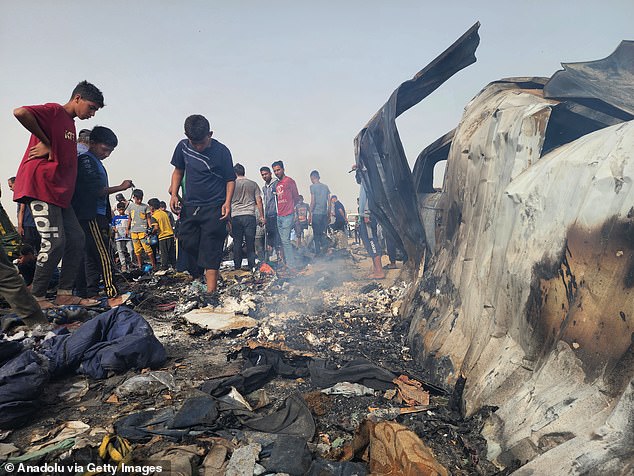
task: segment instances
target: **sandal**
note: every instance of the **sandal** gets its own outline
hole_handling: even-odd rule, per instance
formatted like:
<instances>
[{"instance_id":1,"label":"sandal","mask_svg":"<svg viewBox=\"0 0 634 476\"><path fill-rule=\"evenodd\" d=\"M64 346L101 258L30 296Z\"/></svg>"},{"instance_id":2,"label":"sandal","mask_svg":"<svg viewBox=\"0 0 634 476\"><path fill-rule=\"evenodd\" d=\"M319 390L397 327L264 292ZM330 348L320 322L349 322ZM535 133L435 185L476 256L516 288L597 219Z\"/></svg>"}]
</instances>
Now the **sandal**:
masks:
<instances>
[{"instance_id":1,"label":"sandal","mask_svg":"<svg viewBox=\"0 0 634 476\"><path fill-rule=\"evenodd\" d=\"M72 295L58 295L55 301L55 305L60 306L73 305L77 305L87 307L92 307L99 306L101 303L97 300L89 298L82 298L78 296ZM61 299L62 302L60 302L60 297Z\"/></svg>"},{"instance_id":2,"label":"sandal","mask_svg":"<svg viewBox=\"0 0 634 476\"><path fill-rule=\"evenodd\" d=\"M36 301L41 309L44 311L51 309L56 309L57 307L55 304L45 298L35 298Z\"/></svg>"},{"instance_id":3,"label":"sandal","mask_svg":"<svg viewBox=\"0 0 634 476\"><path fill-rule=\"evenodd\" d=\"M132 295L133 294L129 292L110 298L107 299L108 306L112 308L117 307L121 305L123 305L128 302Z\"/></svg>"}]
</instances>

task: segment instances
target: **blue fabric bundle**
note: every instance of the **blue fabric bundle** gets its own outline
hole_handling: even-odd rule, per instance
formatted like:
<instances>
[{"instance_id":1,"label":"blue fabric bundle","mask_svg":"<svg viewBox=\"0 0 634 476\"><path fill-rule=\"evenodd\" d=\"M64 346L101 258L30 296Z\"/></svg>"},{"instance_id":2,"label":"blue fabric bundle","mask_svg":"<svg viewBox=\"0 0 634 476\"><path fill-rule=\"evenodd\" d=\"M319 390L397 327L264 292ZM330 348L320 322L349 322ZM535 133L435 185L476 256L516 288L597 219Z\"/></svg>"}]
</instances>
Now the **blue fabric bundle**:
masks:
<instances>
[{"instance_id":1,"label":"blue fabric bundle","mask_svg":"<svg viewBox=\"0 0 634 476\"><path fill-rule=\"evenodd\" d=\"M94 317L71 334L59 335L45 342L43 348L44 353L50 361L50 372L52 377L58 377L70 372L76 372L98 379L106 378L110 372L119 373L132 369L157 368L163 365L167 357L164 347L155 336L151 327L141 315L123 305Z\"/></svg>"},{"instance_id":2,"label":"blue fabric bundle","mask_svg":"<svg viewBox=\"0 0 634 476\"><path fill-rule=\"evenodd\" d=\"M43 394L43 389L49 378L48 369L48 364L41 356L30 350L24 351L22 346L18 343L1 340L0 347L1 364L0 371L0 429L11 429L27 423L32 414L40 407L39 398Z\"/></svg>"}]
</instances>

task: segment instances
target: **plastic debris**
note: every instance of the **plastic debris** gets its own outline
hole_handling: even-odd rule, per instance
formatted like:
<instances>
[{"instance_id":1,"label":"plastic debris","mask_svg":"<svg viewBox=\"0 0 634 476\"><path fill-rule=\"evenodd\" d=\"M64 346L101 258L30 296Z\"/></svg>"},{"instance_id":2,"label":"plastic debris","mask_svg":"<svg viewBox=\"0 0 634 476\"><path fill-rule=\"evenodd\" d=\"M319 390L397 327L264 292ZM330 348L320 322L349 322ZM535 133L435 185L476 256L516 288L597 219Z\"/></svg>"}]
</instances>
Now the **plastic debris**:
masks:
<instances>
[{"instance_id":1,"label":"plastic debris","mask_svg":"<svg viewBox=\"0 0 634 476\"><path fill-rule=\"evenodd\" d=\"M357 396L371 396L375 395L375 390L358 383L342 382L336 384L331 387L321 390L322 393L330 395L341 395L349 398Z\"/></svg>"},{"instance_id":2,"label":"plastic debris","mask_svg":"<svg viewBox=\"0 0 634 476\"><path fill-rule=\"evenodd\" d=\"M115 389L116 396L125 397L133 395L152 395L165 389L173 392L178 390L174 377L169 372L163 371L152 371L147 373L134 376L127 380Z\"/></svg>"}]
</instances>

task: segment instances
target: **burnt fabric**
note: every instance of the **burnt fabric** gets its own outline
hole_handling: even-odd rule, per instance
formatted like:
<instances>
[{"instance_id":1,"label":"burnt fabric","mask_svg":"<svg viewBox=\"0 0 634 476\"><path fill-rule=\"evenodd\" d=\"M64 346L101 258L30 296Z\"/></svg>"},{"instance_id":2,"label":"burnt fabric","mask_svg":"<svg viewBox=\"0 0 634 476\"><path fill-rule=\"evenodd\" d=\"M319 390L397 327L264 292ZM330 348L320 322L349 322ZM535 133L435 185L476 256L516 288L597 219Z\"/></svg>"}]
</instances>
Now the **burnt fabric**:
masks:
<instances>
[{"instance_id":1,"label":"burnt fabric","mask_svg":"<svg viewBox=\"0 0 634 476\"><path fill-rule=\"evenodd\" d=\"M331 368L325 360L315 360L309 364L310 375L312 383L318 387L326 388L340 382L358 383L376 390L386 390L394 387L393 381L397 376L386 369L377 366L363 359L353 361L349 362L340 368Z\"/></svg>"},{"instance_id":2,"label":"burnt fabric","mask_svg":"<svg viewBox=\"0 0 634 476\"><path fill-rule=\"evenodd\" d=\"M0 355L4 362L0 368L0 429L13 429L28 423L33 415L41 406L40 397L43 393L44 387L49 379L47 361L31 350L24 351L21 345L6 341L0 341Z\"/></svg>"},{"instance_id":3,"label":"burnt fabric","mask_svg":"<svg viewBox=\"0 0 634 476\"><path fill-rule=\"evenodd\" d=\"M232 387L242 394L248 394L262 387L276 376L271 365L258 365L244 370L238 374L233 376L209 380L200 385L199 389L215 397L220 397L230 392Z\"/></svg>"},{"instance_id":4,"label":"burnt fabric","mask_svg":"<svg viewBox=\"0 0 634 476\"><path fill-rule=\"evenodd\" d=\"M206 395L187 398L168 426L172 428L182 429L194 427L207 427L214 424L219 414L217 402L213 397Z\"/></svg>"},{"instance_id":5,"label":"burnt fabric","mask_svg":"<svg viewBox=\"0 0 634 476\"><path fill-rule=\"evenodd\" d=\"M156 410L149 410L130 414L120 418L113 424L118 435L135 442L144 442L149 440L152 436L159 435L178 441L188 434L190 430L211 430L217 427L215 423L219 416L218 403L213 397L206 395L189 397L177 412L172 406Z\"/></svg>"},{"instance_id":6,"label":"burnt fabric","mask_svg":"<svg viewBox=\"0 0 634 476\"><path fill-rule=\"evenodd\" d=\"M168 407L163 409L143 411L127 415L114 422L114 428L117 435L134 442L148 442L153 436L158 435L175 440L181 440L189 431L189 429L175 429L170 427L173 421L175 413L173 407Z\"/></svg>"},{"instance_id":7,"label":"burnt fabric","mask_svg":"<svg viewBox=\"0 0 634 476\"><path fill-rule=\"evenodd\" d=\"M16 313L11 313L11 314L0 316L0 332L5 333L12 328L18 326L25 325L24 321L18 317ZM4 361L0 355L0 362Z\"/></svg>"},{"instance_id":8,"label":"burnt fabric","mask_svg":"<svg viewBox=\"0 0 634 476\"><path fill-rule=\"evenodd\" d=\"M51 375L55 377L72 372L84 374L97 379L106 378L109 372L121 373L130 369L155 368L162 366L167 357L164 347L155 336L150 326L141 315L123 305L95 317L71 334L59 335L46 341L43 346L43 351L50 361Z\"/></svg>"},{"instance_id":9,"label":"burnt fabric","mask_svg":"<svg viewBox=\"0 0 634 476\"><path fill-rule=\"evenodd\" d=\"M270 451L270 457L262 459L261 464L270 472L301 476L306 475L310 466L312 461L312 457L307 445L306 440L300 437L287 435L280 435L271 446ZM263 453L260 453L261 458ZM268 454L268 447L266 451Z\"/></svg>"},{"instance_id":10,"label":"burnt fabric","mask_svg":"<svg viewBox=\"0 0 634 476\"><path fill-rule=\"evenodd\" d=\"M295 393L290 396L286 399L282 408L271 414L261 417L252 418L242 422L245 427L250 429L264 432L297 436L302 438L307 441L312 439L315 432L315 423L310 410L303 399L299 394Z\"/></svg>"},{"instance_id":11,"label":"burnt fabric","mask_svg":"<svg viewBox=\"0 0 634 476\"><path fill-rule=\"evenodd\" d=\"M308 376L307 362L310 358L304 358L297 360L285 359L283 352L277 350L258 347L254 349L247 349L244 355L248 362L254 366L263 365L269 365L273 368L277 375L287 378L298 378Z\"/></svg>"}]
</instances>

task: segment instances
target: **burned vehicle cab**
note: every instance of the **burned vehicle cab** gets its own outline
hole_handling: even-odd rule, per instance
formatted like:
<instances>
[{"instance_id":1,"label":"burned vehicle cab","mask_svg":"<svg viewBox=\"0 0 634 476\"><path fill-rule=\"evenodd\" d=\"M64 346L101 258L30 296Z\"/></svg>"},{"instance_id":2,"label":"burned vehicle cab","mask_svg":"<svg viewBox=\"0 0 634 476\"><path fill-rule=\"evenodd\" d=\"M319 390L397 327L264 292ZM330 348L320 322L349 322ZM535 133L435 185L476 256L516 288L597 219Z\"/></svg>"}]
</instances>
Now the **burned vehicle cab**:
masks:
<instances>
[{"instance_id":1,"label":"burned vehicle cab","mask_svg":"<svg viewBox=\"0 0 634 476\"><path fill-rule=\"evenodd\" d=\"M467 378L461 403L468 416L487 406L498 407L482 431L489 441L489 458L501 467L522 464L516 474L615 474L634 465L634 451L630 441L633 428L634 377L634 138L634 42L624 41L610 57L587 63L567 64L551 78L511 78L490 83L468 104L460 124L420 153L410 178L414 194L411 203L418 211L423 237L419 276L401 314L411 322L409 339L413 353L431 382L451 390L458 379ZM441 160L447 160L444 185L440 193L433 188L433 167ZM385 188L385 183L368 173L369 189ZM385 156L359 153L362 164Z\"/></svg>"},{"instance_id":2,"label":"burned vehicle cab","mask_svg":"<svg viewBox=\"0 0 634 476\"><path fill-rule=\"evenodd\" d=\"M579 472L612 471L633 457L626 436L631 430L631 420L615 416L632 409L632 348L634 301L632 294L634 256L633 223L634 124L625 109L613 114L598 101L580 105L570 98L555 98L539 85L543 80L522 78L491 83L469 104L449 147L445 187L436 208L442 217L433 259L418 285L421 305L409 310L412 323L409 335L418 358L427 364L430 378L449 387L461 374L467 378L463 403L468 414L488 404L499 407L486 428L491 459L503 467L516 460L528 462L519 473L539 472L578 464Z\"/></svg>"},{"instance_id":3,"label":"burned vehicle cab","mask_svg":"<svg viewBox=\"0 0 634 476\"><path fill-rule=\"evenodd\" d=\"M446 194L443 190L434 188L434 172L439 163L447 161L451 144L455 133L455 129L436 140L422 151L417 158L412 172L419 208L419 213L421 217L429 250L434 254L439 236L443 233L442 208L443 198ZM446 178L446 165L444 173Z\"/></svg>"}]
</instances>

